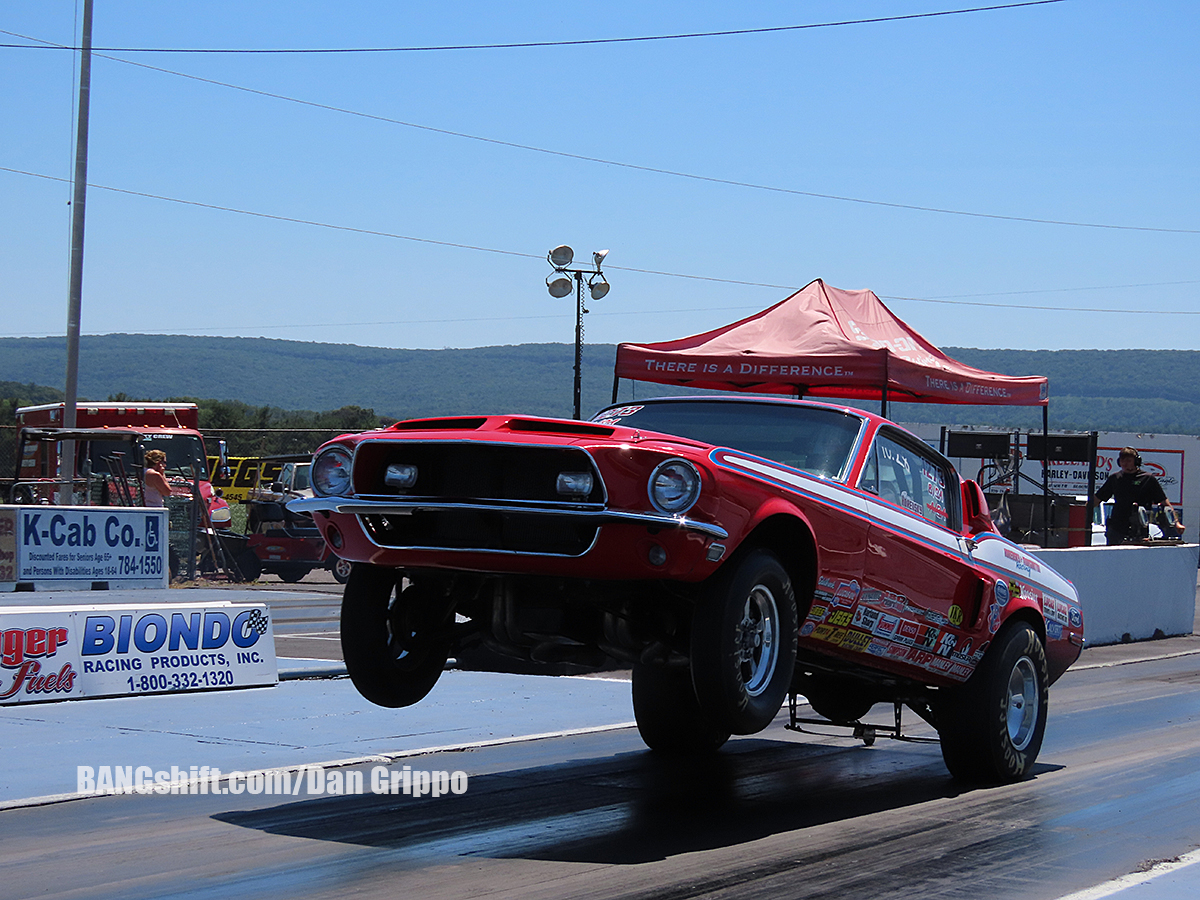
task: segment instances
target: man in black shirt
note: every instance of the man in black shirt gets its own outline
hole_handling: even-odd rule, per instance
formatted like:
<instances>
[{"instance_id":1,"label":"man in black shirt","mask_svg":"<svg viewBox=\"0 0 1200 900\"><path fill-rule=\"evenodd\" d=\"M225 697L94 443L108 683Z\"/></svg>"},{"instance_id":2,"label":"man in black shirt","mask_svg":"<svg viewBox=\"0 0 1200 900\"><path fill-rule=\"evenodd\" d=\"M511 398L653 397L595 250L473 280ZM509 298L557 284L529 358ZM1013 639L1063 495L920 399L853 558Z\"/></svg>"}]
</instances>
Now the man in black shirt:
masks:
<instances>
[{"instance_id":1,"label":"man in black shirt","mask_svg":"<svg viewBox=\"0 0 1200 900\"><path fill-rule=\"evenodd\" d=\"M1173 508L1156 478L1141 468L1141 457L1137 450L1131 447L1124 447L1118 455L1119 471L1108 478L1095 497L1101 503L1113 497L1114 507L1107 520L1106 533L1107 544L1112 545L1140 539L1146 536L1140 521L1135 521L1136 512L1135 507L1141 507L1149 511L1153 505L1161 503L1170 511L1168 522L1178 522ZM1176 525L1177 531L1182 531L1182 525ZM1176 536L1164 532L1164 537Z\"/></svg>"}]
</instances>

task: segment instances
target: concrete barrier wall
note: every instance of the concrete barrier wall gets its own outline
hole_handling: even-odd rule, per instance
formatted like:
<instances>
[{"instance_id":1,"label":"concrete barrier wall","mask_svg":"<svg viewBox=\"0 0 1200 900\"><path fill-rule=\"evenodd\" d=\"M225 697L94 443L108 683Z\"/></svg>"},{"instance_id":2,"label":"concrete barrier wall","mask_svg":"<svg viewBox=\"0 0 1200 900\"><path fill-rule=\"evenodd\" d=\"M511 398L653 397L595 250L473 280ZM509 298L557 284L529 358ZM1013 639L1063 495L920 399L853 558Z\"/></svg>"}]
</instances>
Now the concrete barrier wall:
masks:
<instances>
[{"instance_id":1,"label":"concrete barrier wall","mask_svg":"<svg viewBox=\"0 0 1200 900\"><path fill-rule=\"evenodd\" d=\"M1096 547L1036 550L1030 552L1073 582L1079 593L1083 610L1086 646L1101 645L1194 633L1199 544Z\"/></svg>"}]
</instances>

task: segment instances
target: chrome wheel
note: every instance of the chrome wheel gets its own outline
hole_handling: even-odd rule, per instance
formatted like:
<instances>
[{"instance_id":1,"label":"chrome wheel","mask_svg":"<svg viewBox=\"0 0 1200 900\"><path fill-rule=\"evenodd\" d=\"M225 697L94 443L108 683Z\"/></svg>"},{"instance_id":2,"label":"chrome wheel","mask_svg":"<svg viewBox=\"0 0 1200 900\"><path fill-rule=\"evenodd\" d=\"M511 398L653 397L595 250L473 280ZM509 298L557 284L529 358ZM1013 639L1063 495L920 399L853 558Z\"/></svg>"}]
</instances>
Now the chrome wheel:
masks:
<instances>
[{"instance_id":1,"label":"chrome wheel","mask_svg":"<svg viewBox=\"0 0 1200 900\"><path fill-rule=\"evenodd\" d=\"M790 577L774 555L763 548L747 552L710 581L695 609L692 625L690 661L692 681L699 707L706 718L726 733L754 734L768 726L778 712L791 681L796 654L797 612Z\"/></svg>"},{"instance_id":2,"label":"chrome wheel","mask_svg":"<svg viewBox=\"0 0 1200 900\"><path fill-rule=\"evenodd\" d=\"M952 775L966 782L999 783L1016 781L1030 774L1042 744L1048 709L1048 679L1044 648L1038 634L1027 621L1015 620L1003 625L974 674L961 686L941 690L936 710L943 757Z\"/></svg>"},{"instance_id":3,"label":"chrome wheel","mask_svg":"<svg viewBox=\"0 0 1200 900\"><path fill-rule=\"evenodd\" d=\"M1020 751L1027 747L1033 735L1038 718L1039 704L1039 684L1032 661L1026 656L1022 656L1015 664L1009 676L1006 706L1008 735L1015 749Z\"/></svg>"},{"instance_id":4,"label":"chrome wheel","mask_svg":"<svg viewBox=\"0 0 1200 900\"><path fill-rule=\"evenodd\" d=\"M762 584L757 584L748 596L743 609L741 621L737 625L737 643L741 670L746 692L751 697L759 696L770 682L778 663L779 652L777 637L779 630L779 614L774 595L769 588Z\"/></svg>"},{"instance_id":5,"label":"chrome wheel","mask_svg":"<svg viewBox=\"0 0 1200 900\"><path fill-rule=\"evenodd\" d=\"M350 561L335 557L331 570L336 580L339 584L345 584L349 579L351 569L353 565Z\"/></svg>"}]
</instances>

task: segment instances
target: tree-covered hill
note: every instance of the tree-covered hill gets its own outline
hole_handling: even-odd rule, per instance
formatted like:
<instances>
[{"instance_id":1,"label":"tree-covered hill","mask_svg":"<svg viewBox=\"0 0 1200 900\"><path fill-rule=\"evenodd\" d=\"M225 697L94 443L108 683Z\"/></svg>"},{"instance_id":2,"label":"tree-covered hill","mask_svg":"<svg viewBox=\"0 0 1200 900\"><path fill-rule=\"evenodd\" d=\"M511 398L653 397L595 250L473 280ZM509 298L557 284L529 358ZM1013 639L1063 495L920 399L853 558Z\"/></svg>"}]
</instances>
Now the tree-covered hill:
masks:
<instances>
[{"instance_id":1,"label":"tree-covered hill","mask_svg":"<svg viewBox=\"0 0 1200 900\"><path fill-rule=\"evenodd\" d=\"M117 394L144 399L203 397L283 410L337 410L355 406L391 418L483 412L518 412L569 417L572 407L573 345L533 344L466 349L404 350L266 339L116 334L82 338L79 395L98 400ZM979 368L1015 375L1049 376L1052 428L1067 429L1200 434L1200 351L1035 351L944 348L952 357ZM19 397L23 403L59 400L65 365L64 338L0 338L0 397ZM890 415L899 421L1040 426L1041 411L1021 408L894 404ZM582 405L586 415L609 401L615 346L590 344L584 352ZM678 388L622 382L620 400L680 392Z\"/></svg>"}]
</instances>

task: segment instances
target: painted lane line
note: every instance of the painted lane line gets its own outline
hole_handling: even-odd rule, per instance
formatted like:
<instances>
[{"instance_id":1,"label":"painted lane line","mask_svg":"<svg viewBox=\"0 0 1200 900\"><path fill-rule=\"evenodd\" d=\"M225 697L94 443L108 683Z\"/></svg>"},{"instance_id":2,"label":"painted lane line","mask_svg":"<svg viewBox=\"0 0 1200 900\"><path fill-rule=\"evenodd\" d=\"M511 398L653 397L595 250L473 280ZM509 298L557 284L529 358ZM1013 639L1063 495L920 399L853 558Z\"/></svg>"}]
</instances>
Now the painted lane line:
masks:
<instances>
[{"instance_id":1,"label":"painted lane line","mask_svg":"<svg viewBox=\"0 0 1200 900\"><path fill-rule=\"evenodd\" d=\"M1136 659L1078 665L1071 666L1069 672L1115 667L1155 661L1167 660L1200 654L1200 649L1196 650L1183 651L1155 656Z\"/></svg>"}]
</instances>

